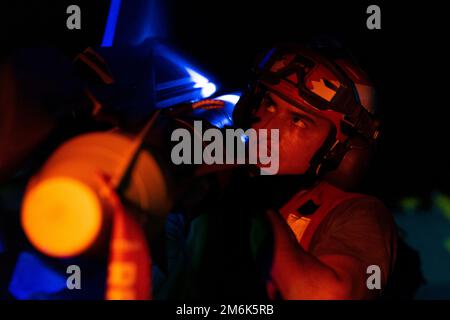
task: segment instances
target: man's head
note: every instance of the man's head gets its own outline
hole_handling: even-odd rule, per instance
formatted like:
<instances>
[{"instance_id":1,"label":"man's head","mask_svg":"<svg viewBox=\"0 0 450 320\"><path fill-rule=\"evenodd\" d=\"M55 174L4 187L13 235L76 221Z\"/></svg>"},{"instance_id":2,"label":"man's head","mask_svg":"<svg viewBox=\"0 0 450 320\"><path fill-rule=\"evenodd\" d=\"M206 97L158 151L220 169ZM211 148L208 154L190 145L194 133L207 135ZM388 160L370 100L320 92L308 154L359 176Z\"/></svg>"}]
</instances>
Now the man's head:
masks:
<instances>
[{"instance_id":1,"label":"man's head","mask_svg":"<svg viewBox=\"0 0 450 320\"><path fill-rule=\"evenodd\" d=\"M339 183L343 182L343 186L361 175L360 166L366 166L368 150L379 135L379 124L373 117L373 88L363 72L347 61L328 58L318 53L299 46L288 45L272 48L257 65L256 70L257 79L244 94L238 104L234 113L235 122L241 126L259 129L279 129L279 174L313 174L317 176L328 175Z\"/></svg>"}]
</instances>

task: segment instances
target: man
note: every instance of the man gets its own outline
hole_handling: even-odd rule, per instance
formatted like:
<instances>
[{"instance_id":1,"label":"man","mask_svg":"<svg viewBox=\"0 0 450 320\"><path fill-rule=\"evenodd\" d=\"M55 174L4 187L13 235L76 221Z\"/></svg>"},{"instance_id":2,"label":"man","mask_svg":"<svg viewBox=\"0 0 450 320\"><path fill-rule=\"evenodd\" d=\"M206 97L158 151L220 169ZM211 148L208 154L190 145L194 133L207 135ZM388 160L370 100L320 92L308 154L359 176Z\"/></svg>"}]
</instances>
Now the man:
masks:
<instances>
[{"instance_id":1,"label":"man","mask_svg":"<svg viewBox=\"0 0 450 320\"><path fill-rule=\"evenodd\" d=\"M373 115L372 87L361 70L344 60L335 60L301 47L288 45L274 48L261 60L256 69L258 78L241 99L234 112L235 121L242 126L257 129L279 129L279 175L308 181L283 205L277 204L267 211L273 234L273 247L267 287L269 296L287 299L367 299L379 296L386 284L394 263L396 247L396 233L392 217L380 201L370 196L343 191L355 189L362 176L379 133L379 126ZM369 278L375 269L380 272L378 282Z\"/></svg>"}]
</instances>

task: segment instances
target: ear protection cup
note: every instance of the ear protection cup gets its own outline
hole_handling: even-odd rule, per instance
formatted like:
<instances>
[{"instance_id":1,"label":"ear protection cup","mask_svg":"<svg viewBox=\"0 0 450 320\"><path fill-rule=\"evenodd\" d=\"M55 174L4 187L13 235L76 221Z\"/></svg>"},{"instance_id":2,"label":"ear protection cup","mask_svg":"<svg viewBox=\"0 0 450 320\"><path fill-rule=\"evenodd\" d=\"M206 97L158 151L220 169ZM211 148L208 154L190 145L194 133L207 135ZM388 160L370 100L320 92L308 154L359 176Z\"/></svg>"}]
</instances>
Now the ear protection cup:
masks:
<instances>
[{"instance_id":1,"label":"ear protection cup","mask_svg":"<svg viewBox=\"0 0 450 320\"><path fill-rule=\"evenodd\" d=\"M352 191L358 186L368 169L373 153L374 149L364 138L357 136L349 139L346 144L345 150L346 150L336 168L323 173L323 179L329 183L345 191Z\"/></svg>"}]
</instances>

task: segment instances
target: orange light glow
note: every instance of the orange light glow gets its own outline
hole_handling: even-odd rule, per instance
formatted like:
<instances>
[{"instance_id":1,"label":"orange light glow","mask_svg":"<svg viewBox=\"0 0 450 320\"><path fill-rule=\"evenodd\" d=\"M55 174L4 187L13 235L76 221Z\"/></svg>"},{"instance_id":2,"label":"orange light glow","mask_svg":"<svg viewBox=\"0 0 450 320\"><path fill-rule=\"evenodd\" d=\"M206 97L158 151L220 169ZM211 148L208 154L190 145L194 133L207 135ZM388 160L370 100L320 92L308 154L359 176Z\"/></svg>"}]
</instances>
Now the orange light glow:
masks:
<instances>
[{"instance_id":1,"label":"orange light glow","mask_svg":"<svg viewBox=\"0 0 450 320\"><path fill-rule=\"evenodd\" d=\"M21 218L23 228L30 242L40 251L50 256L57 257L71 257L81 254L91 246L96 239L100 231L102 223L102 211L100 202L96 194L86 185L74 179L63 177L57 177L44 180L31 187L24 199Z\"/></svg>"}]
</instances>

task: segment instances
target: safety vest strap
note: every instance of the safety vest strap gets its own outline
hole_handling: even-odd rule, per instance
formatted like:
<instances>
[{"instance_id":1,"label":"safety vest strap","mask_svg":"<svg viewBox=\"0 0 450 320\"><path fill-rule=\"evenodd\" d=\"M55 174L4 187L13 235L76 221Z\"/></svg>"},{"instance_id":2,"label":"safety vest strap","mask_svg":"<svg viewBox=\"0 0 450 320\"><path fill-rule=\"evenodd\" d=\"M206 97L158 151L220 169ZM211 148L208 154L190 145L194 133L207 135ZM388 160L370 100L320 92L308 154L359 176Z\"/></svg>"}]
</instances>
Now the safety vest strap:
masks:
<instances>
[{"instance_id":1,"label":"safety vest strap","mask_svg":"<svg viewBox=\"0 0 450 320\"><path fill-rule=\"evenodd\" d=\"M288 224L296 237L298 241L305 251L309 251L312 238L320 225L330 212L346 200L364 197L362 194L345 192L325 182L321 182L310 189L301 191L297 194L280 209L281 214Z\"/></svg>"}]
</instances>

